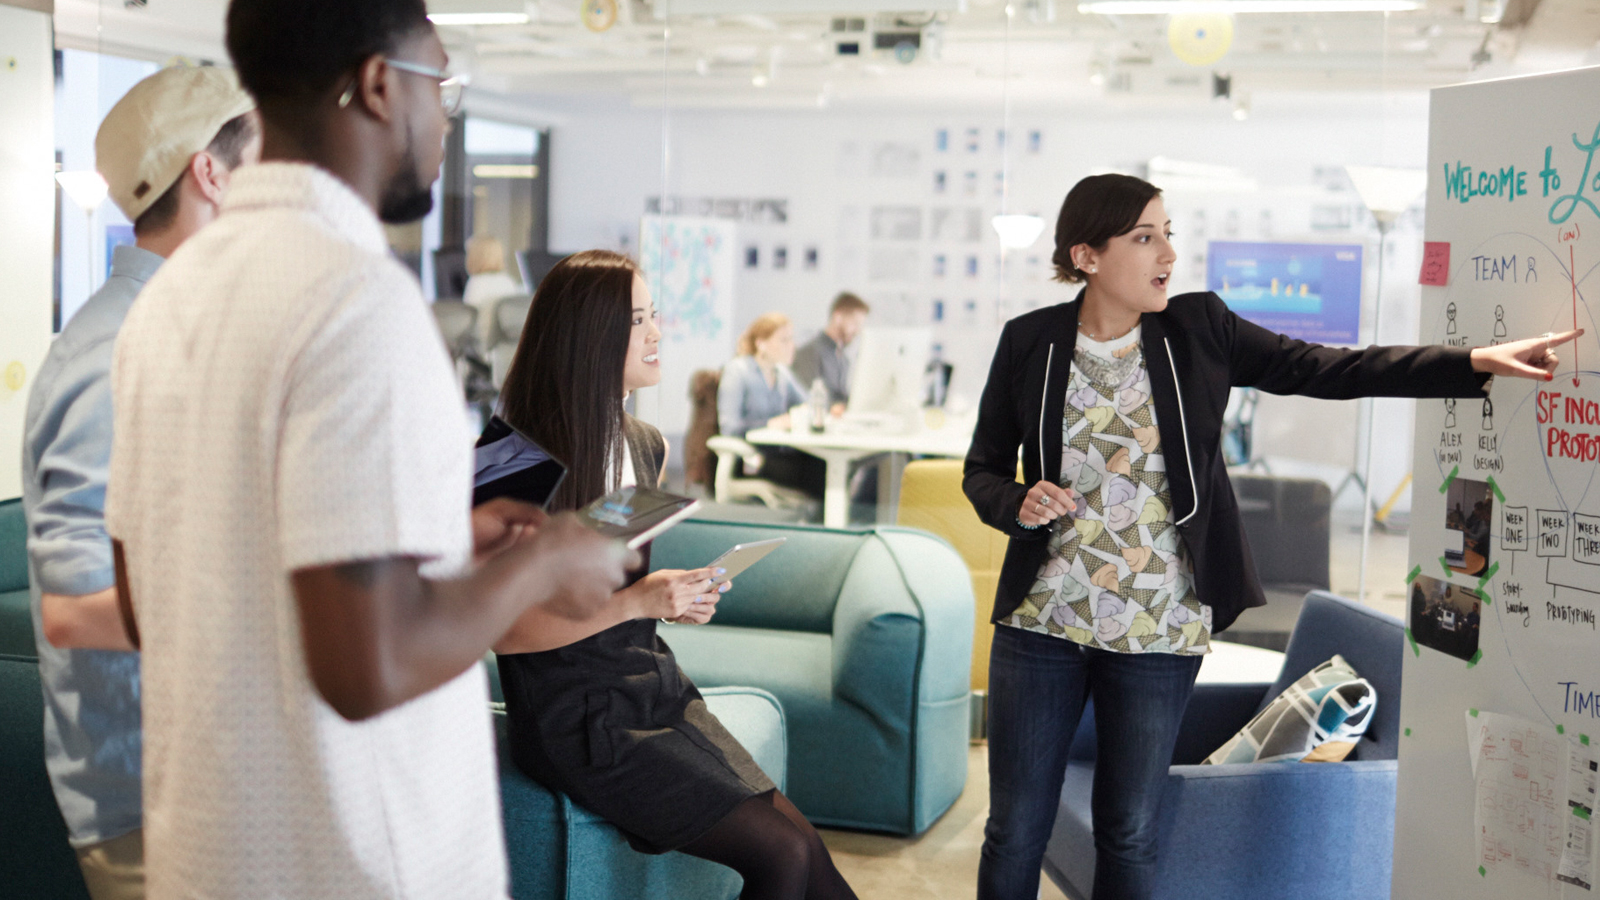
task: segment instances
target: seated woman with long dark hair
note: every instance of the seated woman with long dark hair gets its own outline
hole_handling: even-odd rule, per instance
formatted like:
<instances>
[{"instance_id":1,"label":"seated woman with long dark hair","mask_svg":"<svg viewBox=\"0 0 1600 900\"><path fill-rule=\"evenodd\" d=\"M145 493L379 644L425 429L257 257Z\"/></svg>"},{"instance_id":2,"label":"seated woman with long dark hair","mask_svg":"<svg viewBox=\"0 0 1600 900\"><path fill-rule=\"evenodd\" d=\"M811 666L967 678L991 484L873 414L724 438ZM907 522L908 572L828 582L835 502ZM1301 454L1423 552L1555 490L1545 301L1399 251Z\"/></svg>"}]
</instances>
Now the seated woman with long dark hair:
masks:
<instances>
[{"instance_id":1,"label":"seated woman with long dark hair","mask_svg":"<svg viewBox=\"0 0 1600 900\"><path fill-rule=\"evenodd\" d=\"M523 617L496 647L505 696L512 758L520 770L620 827L634 848L651 854L677 850L729 866L744 878L743 898L854 898L815 830L712 714L655 629L658 619L698 625L710 620L720 594L711 569L648 572L648 547L643 568L607 607L585 620L571 620L537 610ZM515 428L570 468L548 504L552 511L576 509L621 486L659 483L668 451L659 431L624 412L626 394L659 383L659 330L648 289L630 259L607 251L588 251L563 259L539 285L502 393L500 422L492 422L479 446L499 440Z\"/></svg>"}]
</instances>

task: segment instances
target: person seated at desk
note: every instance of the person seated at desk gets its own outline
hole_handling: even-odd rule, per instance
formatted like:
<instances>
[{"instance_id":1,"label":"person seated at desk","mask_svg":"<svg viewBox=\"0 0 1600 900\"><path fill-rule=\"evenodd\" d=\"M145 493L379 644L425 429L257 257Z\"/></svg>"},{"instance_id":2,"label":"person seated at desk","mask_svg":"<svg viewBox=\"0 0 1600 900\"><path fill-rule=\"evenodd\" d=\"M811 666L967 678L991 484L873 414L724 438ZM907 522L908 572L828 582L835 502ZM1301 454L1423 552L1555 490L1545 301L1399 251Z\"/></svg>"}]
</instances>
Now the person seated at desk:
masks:
<instances>
[{"instance_id":1,"label":"person seated at desk","mask_svg":"<svg viewBox=\"0 0 1600 900\"><path fill-rule=\"evenodd\" d=\"M518 769L618 826L635 850L657 854L676 850L731 867L745 879L742 897L757 900L855 900L815 830L710 711L657 632L657 620L705 625L729 583L712 581L722 570L649 570L647 544L642 566L608 604L581 620L533 608L495 646L505 696L511 757ZM549 499L551 510L578 509L618 487L659 484L668 450L659 431L624 412L626 394L660 383L659 332L648 288L631 260L610 251L594 250L568 257L550 271L538 288L501 397L501 419L493 420L478 446L487 448L516 430L570 468ZM475 503L488 501L487 489L513 480L507 476L484 481L495 459L480 459ZM550 484L539 494L515 498L539 503Z\"/></svg>"},{"instance_id":2,"label":"person seated at desk","mask_svg":"<svg viewBox=\"0 0 1600 900\"><path fill-rule=\"evenodd\" d=\"M718 433L743 438L752 430L763 428L786 430L791 426L789 409L807 402L807 395L790 368L796 352L792 322L784 314L772 312L755 319L738 340L738 355L723 367L718 392ZM827 470L824 461L794 448L758 445L765 463L754 476L821 498Z\"/></svg>"},{"instance_id":3,"label":"person seated at desk","mask_svg":"<svg viewBox=\"0 0 1600 900\"><path fill-rule=\"evenodd\" d=\"M852 360L846 353L864 327L871 308L861 298L851 292L842 292L833 300L826 328L795 351L793 371L800 384L808 388L818 379L822 380L828 391L832 416L842 415L849 400Z\"/></svg>"}]
</instances>

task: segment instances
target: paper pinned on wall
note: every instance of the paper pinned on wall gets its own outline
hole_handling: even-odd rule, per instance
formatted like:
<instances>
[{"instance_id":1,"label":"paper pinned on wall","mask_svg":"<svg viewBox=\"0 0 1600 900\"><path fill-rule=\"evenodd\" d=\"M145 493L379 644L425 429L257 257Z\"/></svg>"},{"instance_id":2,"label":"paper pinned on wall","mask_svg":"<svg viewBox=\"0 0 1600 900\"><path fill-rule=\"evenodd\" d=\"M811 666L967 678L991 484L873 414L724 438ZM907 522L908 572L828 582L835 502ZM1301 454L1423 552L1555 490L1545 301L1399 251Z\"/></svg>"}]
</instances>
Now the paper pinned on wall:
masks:
<instances>
[{"instance_id":1,"label":"paper pinned on wall","mask_svg":"<svg viewBox=\"0 0 1600 900\"><path fill-rule=\"evenodd\" d=\"M1591 842L1592 818L1596 803L1597 771L1597 763L1590 747L1574 736L1568 736L1569 762L1567 780L1568 808L1571 814L1567 820L1567 833L1562 860L1558 868L1557 880L1587 890L1592 890L1592 865Z\"/></svg>"},{"instance_id":2,"label":"paper pinned on wall","mask_svg":"<svg viewBox=\"0 0 1600 900\"><path fill-rule=\"evenodd\" d=\"M1475 854L1486 873L1513 872L1551 884L1558 881L1588 889L1592 881L1589 819L1594 801L1593 761L1587 747L1569 741L1553 728L1511 716L1471 710L1464 715L1475 789Z\"/></svg>"},{"instance_id":3,"label":"paper pinned on wall","mask_svg":"<svg viewBox=\"0 0 1600 900\"><path fill-rule=\"evenodd\" d=\"M1450 255L1450 243L1427 241L1424 247L1424 257L1419 278L1419 284L1433 286L1446 286L1448 282Z\"/></svg>"}]
</instances>

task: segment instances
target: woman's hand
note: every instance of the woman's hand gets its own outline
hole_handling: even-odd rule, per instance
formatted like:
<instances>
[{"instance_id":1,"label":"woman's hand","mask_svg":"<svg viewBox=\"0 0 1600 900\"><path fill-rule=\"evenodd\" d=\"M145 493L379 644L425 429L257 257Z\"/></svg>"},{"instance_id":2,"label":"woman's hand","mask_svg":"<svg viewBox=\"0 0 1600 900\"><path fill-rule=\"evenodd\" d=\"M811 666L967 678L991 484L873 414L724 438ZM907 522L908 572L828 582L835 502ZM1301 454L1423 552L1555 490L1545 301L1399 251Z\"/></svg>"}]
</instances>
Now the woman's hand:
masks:
<instances>
[{"instance_id":1,"label":"woman's hand","mask_svg":"<svg viewBox=\"0 0 1600 900\"><path fill-rule=\"evenodd\" d=\"M1018 513L1018 521L1026 526L1035 527L1046 525L1065 515L1070 515L1078 500L1078 496L1076 492L1042 479L1029 490Z\"/></svg>"},{"instance_id":2,"label":"woman's hand","mask_svg":"<svg viewBox=\"0 0 1600 900\"><path fill-rule=\"evenodd\" d=\"M1560 359L1551 349L1585 334L1584 328L1556 334L1547 333L1543 336L1486 347L1474 348L1471 352L1472 368L1477 372L1550 381Z\"/></svg>"},{"instance_id":3,"label":"woman's hand","mask_svg":"<svg viewBox=\"0 0 1600 900\"><path fill-rule=\"evenodd\" d=\"M768 420L766 424L767 428L775 430L789 430L791 426L791 416L786 413Z\"/></svg>"},{"instance_id":4,"label":"woman's hand","mask_svg":"<svg viewBox=\"0 0 1600 900\"><path fill-rule=\"evenodd\" d=\"M731 582L716 583L711 580L726 571L721 569L704 568L695 570L660 570L651 573L620 593L628 595L639 617L661 619L684 624L705 624L713 617L719 596L731 588Z\"/></svg>"}]
</instances>

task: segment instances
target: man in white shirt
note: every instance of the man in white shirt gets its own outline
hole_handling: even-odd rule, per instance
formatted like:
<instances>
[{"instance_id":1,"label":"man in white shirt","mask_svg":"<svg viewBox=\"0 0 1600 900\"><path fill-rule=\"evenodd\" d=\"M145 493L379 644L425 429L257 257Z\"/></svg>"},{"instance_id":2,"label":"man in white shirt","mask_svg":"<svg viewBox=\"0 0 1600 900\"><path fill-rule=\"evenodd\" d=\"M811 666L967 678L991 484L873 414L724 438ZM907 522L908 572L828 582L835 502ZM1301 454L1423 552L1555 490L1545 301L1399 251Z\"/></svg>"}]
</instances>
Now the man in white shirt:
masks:
<instances>
[{"instance_id":1,"label":"man in white shirt","mask_svg":"<svg viewBox=\"0 0 1600 900\"><path fill-rule=\"evenodd\" d=\"M407 222L427 213L458 88L443 75L448 60L419 0L234 0L228 12L227 43L242 83L259 102L263 163L238 173L218 220L183 246L151 281L121 330L112 369L115 424L107 514L126 614L143 640L146 885L150 898L504 898L507 880L485 676L477 660L531 604L577 615L608 597L637 557L564 516L546 521L537 509L505 503L471 512L472 441L443 344L412 275L389 254L380 222Z\"/></svg>"}]
</instances>

